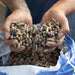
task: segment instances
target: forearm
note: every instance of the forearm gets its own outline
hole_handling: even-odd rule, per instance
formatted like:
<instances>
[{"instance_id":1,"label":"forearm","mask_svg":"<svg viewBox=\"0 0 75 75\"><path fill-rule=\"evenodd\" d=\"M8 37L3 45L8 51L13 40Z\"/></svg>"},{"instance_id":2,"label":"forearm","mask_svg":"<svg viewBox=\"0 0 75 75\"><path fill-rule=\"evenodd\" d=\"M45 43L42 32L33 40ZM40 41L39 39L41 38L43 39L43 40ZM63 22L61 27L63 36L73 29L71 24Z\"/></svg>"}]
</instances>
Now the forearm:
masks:
<instances>
[{"instance_id":1,"label":"forearm","mask_svg":"<svg viewBox=\"0 0 75 75\"><path fill-rule=\"evenodd\" d=\"M30 14L29 8L28 7L25 1L26 0L2 0L2 1L13 13L14 10L21 9Z\"/></svg>"},{"instance_id":2,"label":"forearm","mask_svg":"<svg viewBox=\"0 0 75 75\"><path fill-rule=\"evenodd\" d=\"M58 10L59 11L60 10L64 12L65 14L66 15L71 13L75 11L75 0L59 0L55 5L54 3L54 8L55 6Z\"/></svg>"}]
</instances>

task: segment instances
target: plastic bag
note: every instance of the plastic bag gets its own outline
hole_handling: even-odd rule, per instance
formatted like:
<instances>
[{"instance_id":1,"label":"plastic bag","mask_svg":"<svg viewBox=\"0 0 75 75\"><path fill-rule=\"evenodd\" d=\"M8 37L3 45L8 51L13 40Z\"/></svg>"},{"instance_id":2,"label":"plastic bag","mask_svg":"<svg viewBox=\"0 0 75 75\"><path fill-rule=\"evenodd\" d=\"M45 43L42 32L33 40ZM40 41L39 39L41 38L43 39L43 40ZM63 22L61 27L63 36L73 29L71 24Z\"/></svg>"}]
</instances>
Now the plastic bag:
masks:
<instances>
[{"instance_id":1,"label":"plastic bag","mask_svg":"<svg viewBox=\"0 0 75 75\"><path fill-rule=\"evenodd\" d=\"M75 44L73 40L67 35L65 38L64 42L65 42L64 46L60 54L60 56L58 62L56 66L50 66L50 68L38 67L39 66L27 65L13 66L9 66L5 67L7 66L1 67L0 68L0 75L75 75Z\"/></svg>"},{"instance_id":2,"label":"plastic bag","mask_svg":"<svg viewBox=\"0 0 75 75\"><path fill-rule=\"evenodd\" d=\"M66 43L68 43L68 46L63 47L65 48L66 51L68 49L69 51L64 56L63 51L61 51L61 54L59 58L57 66L53 67L45 71L40 70L39 73L37 73L37 75L73 75L74 74L75 75L75 44L74 41L68 35L65 37L65 40L64 40ZM58 70L54 70L56 68L57 69L59 67L59 69ZM60 67L59 66L60 66Z\"/></svg>"}]
</instances>

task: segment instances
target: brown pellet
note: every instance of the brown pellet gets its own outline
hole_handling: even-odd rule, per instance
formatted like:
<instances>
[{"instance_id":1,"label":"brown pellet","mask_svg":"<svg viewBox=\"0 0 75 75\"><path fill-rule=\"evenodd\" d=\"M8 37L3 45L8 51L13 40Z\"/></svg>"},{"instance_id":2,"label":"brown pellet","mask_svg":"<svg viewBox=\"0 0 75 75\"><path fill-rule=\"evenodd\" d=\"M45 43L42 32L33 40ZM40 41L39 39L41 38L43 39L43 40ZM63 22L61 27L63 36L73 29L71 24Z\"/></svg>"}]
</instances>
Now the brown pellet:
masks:
<instances>
[{"instance_id":1,"label":"brown pellet","mask_svg":"<svg viewBox=\"0 0 75 75\"><path fill-rule=\"evenodd\" d=\"M60 49L59 51L57 47L53 52L47 53L45 53L49 50L48 49L45 44L47 44L45 43L49 41L53 42L57 42L55 41L58 40L58 33L60 29L60 25L59 23L54 20L56 19L53 19L51 20L39 27L38 27L34 25L31 26L31 27L28 25L24 23L14 22L13 21L10 27L10 32L11 34L10 39L14 39L18 40L18 45L13 47L15 47L18 48L16 47L20 48L22 45L26 47L24 48L31 47L31 50L28 52L25 51L21 53L14 53L12 52L10 56L7 64L5 65L20 65L27 64L25 65L33 64L39 66L45 67L49 67L51 65L56 65L58 58L60 54ZM43 50L41 54L41 50L39 50L41 47L42 49L45 48L44 51ZM16 58L17 60L17 61L15 60ZM54 58L53 56L54 54Z\"/></svg>"}]
</instances>

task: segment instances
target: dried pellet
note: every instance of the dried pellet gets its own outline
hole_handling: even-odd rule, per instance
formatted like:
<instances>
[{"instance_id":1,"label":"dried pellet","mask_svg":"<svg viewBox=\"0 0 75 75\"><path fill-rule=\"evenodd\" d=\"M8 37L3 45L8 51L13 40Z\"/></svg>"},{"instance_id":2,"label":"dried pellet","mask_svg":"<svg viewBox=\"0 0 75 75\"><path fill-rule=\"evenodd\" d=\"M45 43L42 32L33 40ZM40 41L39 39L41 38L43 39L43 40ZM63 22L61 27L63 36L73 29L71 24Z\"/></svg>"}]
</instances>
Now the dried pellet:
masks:
<instances>
[{"instance_id":1,"label":"dried pellet","mask_svg":"<svg viewBox=\"0 0 75 75\"><path fill-rule=\"evenodd\" d=\"M30 28L29 25L25 24L26 23L12 22L12 23L10 27L10 32L11 34L10 39L14 39L18 40L18 45L13 46L16 48L18 47L19 49L22 45L26 47L24 48L31 47L31 51L29 52L24 51L24 52L19 54L17 53L12 53L10 57L9 58L7 65L17 65L21 64L19 65L28 64L26 65L31 64L33 64L39 66L45 67L49 67L51 65L56 65L58 58L59 54L60 56L60 49L58 54L58 50L57 49L50 53L45 53L49 50L48 49L45 44L47 44L45 43L49 41L53 42L57 42L55 41L58 40L58 33L60 29L60 24L53 19L54 20L51 20L39 27L38 27L34 25L33 24ZM41 48L45 48L43 52L42 50L42 53L40 52L41 50L38 50ZM54 55L54 57L51 56ZM15 60L16 58L17 60L17 61ZM12 61L13 60L15 61Z\"/></svg>"}]
</instances>

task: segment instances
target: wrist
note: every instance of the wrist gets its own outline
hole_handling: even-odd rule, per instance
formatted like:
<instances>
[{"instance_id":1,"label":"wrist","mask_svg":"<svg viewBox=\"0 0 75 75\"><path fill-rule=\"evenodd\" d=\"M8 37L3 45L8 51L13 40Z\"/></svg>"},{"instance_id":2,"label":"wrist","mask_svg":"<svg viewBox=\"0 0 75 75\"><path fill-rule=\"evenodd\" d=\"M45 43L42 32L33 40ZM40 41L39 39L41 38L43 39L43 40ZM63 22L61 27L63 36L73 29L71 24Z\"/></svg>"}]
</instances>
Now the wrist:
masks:
<instances>
[{"instance_id":1,"label":"wrist","mask_svg":"<svg viewBox=\"0 0 75 75\"><path fill-rule=\"evenodd\" d=\"M17 11L17 13L23 12L22 13L24 14L22 15L27 15L32 18L31 14L26 11L22 9L17 9L11 12L13 12Z\"/></svg>"},{"instance_id":2,"label":"wrist","mask_svg":"<svg viewBox=\"0 0 75 75\"><path fill-rule=\"evenodd\" d=\"M25 12L30 15L31 15L31 13L29 9L27 7L27 9L23 7L20 7L17 9ZM16 8L15 10L17 10Z\"/></svg>"},{"instance_id":3,"label":"wrist","mask_svg":"<svg viewBox=\"0 0 75 75\"><path fill-rule=\"evenodd\" d=\"M32 24L32 16L23 10L19 9L15 10L14 10L10 16L9 15L7 19L12 21L23 22L31 26Z\"/></svg>"},{"instance_id":4,"label":"wrist","mask_svg":"<svg viewBox=\"0 0 75 75\"><path fill-rule=\"evenodd\" d=\"M18 6L12 10L10 11L13 12L17 10L22 11L30 15L31 17L31 14L29 10Z\"/></svg>"},{"instance_id":5,"label":"wrist","mask_svg":"<svg viewBox=\"0 0 75 75\"><path fill-rule=\"evenodd\" d=\"M29 14L31 14L29 9L25 0L1 0L10 10L12 12L18 9L19 9L23 10Z\"/></svg>"}]
</instances>

